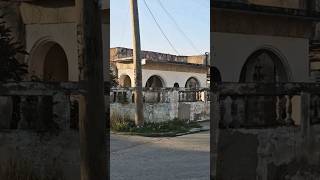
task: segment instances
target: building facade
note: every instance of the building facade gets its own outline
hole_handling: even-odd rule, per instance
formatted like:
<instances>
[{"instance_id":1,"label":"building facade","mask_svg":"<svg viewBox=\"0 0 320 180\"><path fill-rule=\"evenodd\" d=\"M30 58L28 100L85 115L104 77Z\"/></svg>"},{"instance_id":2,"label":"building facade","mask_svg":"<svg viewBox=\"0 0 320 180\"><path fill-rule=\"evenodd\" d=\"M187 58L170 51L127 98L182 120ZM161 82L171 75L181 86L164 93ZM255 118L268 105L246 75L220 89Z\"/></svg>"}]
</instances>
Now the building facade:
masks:
<instances>
[{"instance_id":1,"label":"building facade","mask_svg":"<svg viewBox=\"0 0 320 180\"><path fill-rule=\"evenodd\" d=\"M310 82L309 44L314 32L314 18L310 9L314 7L306 1L294 0L296 1L284 1L276 0L272 1L256 0L243 1L227 0L222 1L221 0L212 1L211 18L211 41L212 63L220 72L222 81L235 82Z\"/></svg>"},{"instance_id":2,"label":"building facade","mask_svg":"<svg viewBox=\"0 0 320 180\"><path fill-rule=\"evenodd\" d=\"M162 88L164 87L197 88L201 88L208 87L207 80L208 71L209 67L209 55L187 56L179 56L167 54L148 51L142 51L142 83L144 87ZM110 53L111 64L114 71L119 79L119 83L121 87L135 87L134 78L134 67L132 57L132 49L118 47L116 48L111 48Z\"/></svg>"},{"instance_id":3,"label":"building facade","mask_svg":"<svg viewBox=\"0 0 320 180\"><path fill-rule=\"evenodd\" d=\"M5 17L9 26L12 27L13 33L17 40L21 41L29 55L20 58L28 65L29 76L25 80L29 80L35 77L47 81L78 81L80 72L82 68L79 59L81 48L79 29L82 26L79 24L78 1L76 0L50 1L22 0L20 1L1 2L2 12L9 14ZM109 47L109 1L105 0L101 4L102 18L102 30L104 54L103 55L105 67L105 71L108 67ZM105 72L105 80L107 77L107 70Z\"/></svg>"}]
</instances>

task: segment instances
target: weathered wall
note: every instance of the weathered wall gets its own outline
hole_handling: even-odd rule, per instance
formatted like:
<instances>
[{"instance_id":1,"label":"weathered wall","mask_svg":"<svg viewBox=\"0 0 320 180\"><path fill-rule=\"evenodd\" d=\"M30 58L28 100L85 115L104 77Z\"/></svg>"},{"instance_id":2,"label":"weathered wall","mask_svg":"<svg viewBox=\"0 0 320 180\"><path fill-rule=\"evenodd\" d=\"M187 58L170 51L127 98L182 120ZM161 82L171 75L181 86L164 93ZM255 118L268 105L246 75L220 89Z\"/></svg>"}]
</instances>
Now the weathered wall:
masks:
<instances>
[{"instance_id":1,"label":"weathered wall","mask_svg":"<svg viewBox=\"0 0 320 180\"><path fill-rule=\"evenodd\" d=\"M256 51L260 49L265 49L270 50L276 54L282 59L291 78L290 80L296 82L309 82L309 61L308 56L309 48L309 39L284 37L256 35L251 35L232 33L211 32L211 37L213 57L213 65L217 67L221 73L222 81L229 82L239 82L241 70L249 56ZM295 50L299 49L299 51Z\"/></svg>"},{"instance_id":2,"label":"weathered wall","mask_svg":"<svg viewBox=\"0 0 320 180\"><path fill-rule=\"evenodd\" d=\"M27 162L28 167L25 169L30 168L41 175L60 175L64 176L66 180L80 180L80 169L79 134L75 131L71 131L71 130L59 132L58 134L40 133L30 131L16 130L9 130L7 131L0 131L0 169L8 166L7 162L13 161L17 163L22 163Z\"/></svg>"},{"instance_id":3,"label":"weathered wall","mask_svg":"<svg viewBox=\"0 0 320 180\"><path fill-rule=\"evenodd\" d=\"M199 81L200 85L200 87L207 87L206 81L207 75L207 73L195 73L189 72L169 71L165 70L167 69L160 70L156 70L142 69L143 76L142 77L142 85L145 86L147 81L151 76L155 75L159 76L163 79L164 83L164 87L173 87L174 83L178 83L180 88L181 87L185 87L185 85L187 81L190 77L194 77L195 78ZM121 77L122 75L126 75L130 76L131 81L133 87L135 83L134 80L134 73L133 69L118 69L118 77Z\"/></svg>"},{"instance_id":4,"label":"weathered wall","mask_svg":"<svg viewBox=\"0 0 320 180\"><path fill-rule=\"evenodd\" d=\"M63 49L67 57L68 62L68 66L69 80L72 81L78 81L79 77L78 60L77 44L76 31L76 23L62 23L60 24L32 24L26 26L26 50L31 54L28 57L29 68L32 72L32 64L36 64L44 60L45 54L43 56L39 56L39 52L46 53L46 51L42 48L45 44L42 43L56 43L60 45ZM41 68L36 70L41 71Z\"/></svg>"},{"instance_id":5,"label":"weathered wall","mask_svg":"<svg viewBox=\"0 0 320 180\"><path fill-rule=\"evenodd\" d=\"M310 179L314 180L318 178L320 174L319 168L320 160L319 148L320 128L319 124L310 127L310 133L308 137L303 138L299 127L282 127L266 129L219 129L219 139L217 168L217 179L245 179L252 180L257 179L262 180L285 179Z\"/></svg>"},{"instance_id":6,"label":"weathered wall","mask_svg":"<svg viewBox=\"0 0 320 180\"><path fill-rule=\"evenodd\" d=\"M210 107L210 103L207 99L206 92L199 92L197 97L191 92L182 94L178 90L170 89L165 90L155 91L143 91L144 103L144 116L146 121L153 122L169 121L175 119L185 119L193 121L209 120ZM124 116L128 116L133 120L135 116L135 105L132 101L132 92L129 90L112 90L110 97L111 101L110 106L110 110L111 114L115 114Z\"/></svg>"},{"instance_id":7,"label":"weathered wall","mask_svg":"<svg viewBox=\"0 0 320 180\"><path fill-rule=\"evenodd\" d=\"M302 9L304 8L304 4L302 0L248 0L249 3L253 3L254 4L267 6L280 7L287 8Z\"/></svg>"},{"instance_id":8,"label":"weathered wall","mask_svg":"<svg viewBox=\"0 0 320 180\"><path fill-rule=\"evenodd\" d=\"M157 122L168 121L172 120L176 118L181 119L187 119L193 121L198 121L209 120L209 114L210 102L197 102L181 103L177 103L171 102L169 103L144 103L144 113L145 121L152 122ZM125 104L121 103L110 103L110 110L111 114L115 113L116 114L129 116L133 120L135 116L135 105L132 103ZM189 106L184 106L187 104Z\"/></svg>"}]
</instances>

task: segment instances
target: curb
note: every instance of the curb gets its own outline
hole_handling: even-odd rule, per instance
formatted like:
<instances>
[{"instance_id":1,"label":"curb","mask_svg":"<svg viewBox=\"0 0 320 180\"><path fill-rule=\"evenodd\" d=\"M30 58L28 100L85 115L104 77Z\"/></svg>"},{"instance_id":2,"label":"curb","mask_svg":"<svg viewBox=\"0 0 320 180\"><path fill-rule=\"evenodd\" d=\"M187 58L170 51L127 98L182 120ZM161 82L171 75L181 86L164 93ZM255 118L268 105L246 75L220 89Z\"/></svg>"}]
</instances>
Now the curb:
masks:
<instances>
[{"instance_id":1,"label":"curb","mask_svg":"<svg viewBox=\"0 0 320 180\"><path fill-rule=\"evenodd\" d=\"M170 132L164 133L151 133L147 134L143 133L125 132L118 132L110 131L111 134L126 135L133 135L147 137L176 137L185 135L198 133L201 132L208 131L211 129L205 128L194 128L188 131L189 132L179 133Z\"/></svg>"}]
</instances>

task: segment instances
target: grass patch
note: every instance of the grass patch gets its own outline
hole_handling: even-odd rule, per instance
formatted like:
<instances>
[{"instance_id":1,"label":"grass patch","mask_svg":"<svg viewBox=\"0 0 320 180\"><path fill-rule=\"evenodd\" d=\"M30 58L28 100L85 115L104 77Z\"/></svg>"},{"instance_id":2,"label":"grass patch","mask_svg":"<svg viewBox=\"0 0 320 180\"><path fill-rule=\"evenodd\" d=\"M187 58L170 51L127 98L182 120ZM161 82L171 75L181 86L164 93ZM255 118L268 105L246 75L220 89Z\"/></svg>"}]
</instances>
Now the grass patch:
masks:
<instances>
[{"instance_id":1,"label":"grass patch","mask_svg":"<svg viewBox=\"0 0 320 180\"><path fill-rule=\"evenodd\" d=\"M201 127L199 123L197 122L192 122L185 120L173 119L175 120L160 122L145 122L143 127L137 127L132 119L129 118L129 116L123 116L116 114L112 114L110 120L111 118L111 122L110 126L112 131L117 132L122 132L135 135L156 136L173 136L180 133L184 133L188 132L193 128L199 128Z\"/></svg>"}]
</instances>

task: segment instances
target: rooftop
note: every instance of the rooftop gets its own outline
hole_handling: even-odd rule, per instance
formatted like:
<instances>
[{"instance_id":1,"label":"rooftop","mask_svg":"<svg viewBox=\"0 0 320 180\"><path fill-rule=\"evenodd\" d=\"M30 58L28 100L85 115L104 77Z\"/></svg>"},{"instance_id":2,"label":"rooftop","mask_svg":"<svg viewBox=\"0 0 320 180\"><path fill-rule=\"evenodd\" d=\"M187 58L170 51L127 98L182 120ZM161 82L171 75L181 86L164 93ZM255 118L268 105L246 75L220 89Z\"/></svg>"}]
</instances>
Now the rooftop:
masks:
<instances>
[{"instance_id":1,"label":"rooftop","mask_svg":"<svg viewBox=\"0 0 320 180\"><path fill-rule=\"evenodd\" d=\"M166 63L182 64L197 65L208 65L209 61L209 54L200 55L188 56L184 56L168 54L150 51L142 51L141 54L141 58L149 62ZM116 48L111 48L110 53L111 57L111 61L124 62L131 62L132 60L133 53L132 49L120 47L114 47Z\"/></svg>"},{"instance_id":2,"label":"rooftop","mask_svg":"<svg viewBox=\"0 0 320 180\"><path fill-rule=\"evenodd\" d=\"M242 12L258 14L271 15L300 18L318 21L320 20L320 12L316 10L315 6L308 6L313 8L295 8L283 6L284 7L277 6L267 5L267 3L253 3L247 0L214 0L212 1L211 2L211 8L216 9L221 9L233 11L240 11Z\"/></svg>"}]
</instances>

